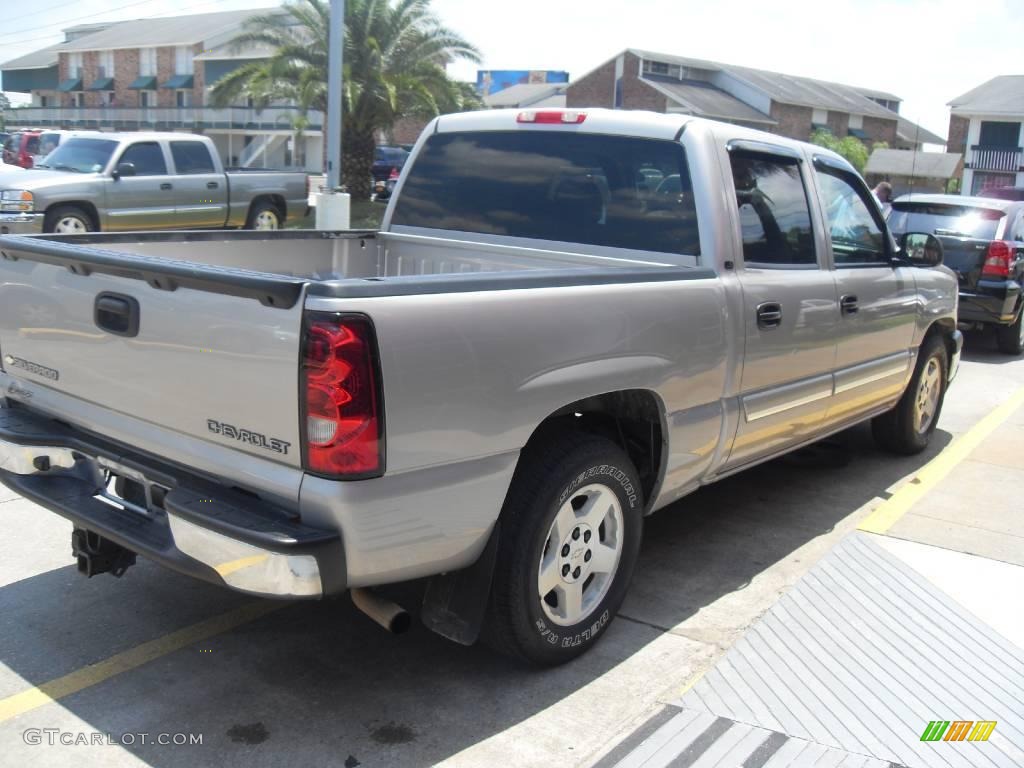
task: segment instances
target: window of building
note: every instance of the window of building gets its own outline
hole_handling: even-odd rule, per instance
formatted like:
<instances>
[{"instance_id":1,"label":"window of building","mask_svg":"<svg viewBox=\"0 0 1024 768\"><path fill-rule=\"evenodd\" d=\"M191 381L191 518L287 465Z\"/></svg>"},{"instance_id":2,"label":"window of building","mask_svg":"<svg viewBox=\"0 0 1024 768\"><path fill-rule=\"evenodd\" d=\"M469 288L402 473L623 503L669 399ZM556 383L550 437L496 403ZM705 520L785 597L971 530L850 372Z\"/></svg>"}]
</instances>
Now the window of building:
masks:
<instances>
[{"instance_id":1,"label":"window of building","mask_svg":"<svg viewBox=\"0 0 1024 768\"><path fill-rule=\"evenodd\" d=\"M193 54L191 46L177 46L175 49L175 69L174 74L179 75L187 75L193 73Z\"/></svg>"},{"instance_id":2,"label":"window of building","mask_svg":"<svg viewBox=\"0 0 1024 768\"><path fill-rule=\"evenodd\" d=\"M979 145L983 147L1004 148L1017 148L1020 144L1021 123L1017 122L989 121L982 121L980 128Z\"/></svg>"},{"instance_id":3,"label":"window of building","mask_svg":"<svg viewBox=\"0 0 1024 768\"><path fill-rule=\"evenodd\" d=\"M83 61L83 56L82 52L74 52L67 54L68 77L73 79L82 77L84 68Z\"/></svg>"},{"instance_id":4,"label":"window of building","mask_svg":"<svg viewBox=\"0 0 1024 768\"><path fill-rule=\"evenodd\" d=\"M80 92L75 92L71 94L71 106L77 108L82 108L84 105L84 93Z\"/></svg>"},{"instance_id":5,"label":"window of building","mask_svg":"<svg viewBox=\"0 0 1024 768\"><path fill-rule=\"evenodd\" d=\"M142 90L138 92L139 100L139 107L146 108L150 107L155 99L152 99L153 94L149 91Z\"/></svg>"},{"instance_id":6,"label":"window of building","mask_svg":"<svg viewBox=\"0 0 1024 768\"><path fill-rule=\"evenodd\" d=\"M817 175L827 219L834 260L837 267L859 264L887 263L888 257L884 234L879 222L872 213L867 201L868 190L851 175L825 166L818 166Z\"/></svg>"},{"instance_id":7,"label":"window of building","mask_svg":"<svg viewBox=\"0 0 1024 768\"><path fill-rule=\"evenodd\" d=\"M849 116L848 128L853 129L863 129L863 115L851 114Z\"/></svg>"},{"instance_id":8,"label":"window of building","mask_svg":"<svg viewBox=\"0 0 1024 768\"><path fill-rule=\"evenodd\" d=\"M139 50L139 76L157 76L157 52L156 48L143 48Z\"/></svg>"},{"instance_id":9,"label":"window of building","mask_svg":"<svg viewBox=\"0 0 1024 768\"><path fill-rule=\"evenodd\" d=\"M121 156L117 163L134 163L136 176L167 175L167 168L162 149L157 142L139 142L128 147Z\"/></svg>"},{"instance_id":10,"label":"window of building","mask_svg":"<svg viewBox=\"0 0 1024 768\"><path fill-rule=\"evenodd\" d=\"M667 75L669 72L669 64L662 62L651 62L645 61L645 71L655 74Z\"/></svg>"},{"instance_id":11,"label":"window of building","mask_svg":"<svg viewBox=\"0 0 1024 768\"><path fill-rule=\"evenodd\" d=\"M185 90L175 90L176 102L176 107L183 108L190 107L192 104L192 92Z\"/></svg>"},{"instance_id":12,"label":"window of building","mask_svg":"<svg viewBox=\"0 0 1024 768\"><path fill-rule=\"evenodd\" d=\"M808 202L799 164L795 158L737 151L730 154L745 262L749 264L780 266L804 266L817 264Z\"/></svg>"},{"instance_id":13,"label":"window of building","mask_svg":"<svg viewBox=\"0 0 1024 768\"><path fill-rule=\"evenodd\" d=\"M828 112L824 109L812 109L812 116L811 120L814 125L827 125L828 121Z\"/></svg>"},{"instance_id":14,"label":"window of building","mask_svg":"<svg viewBox=\"0 0 1024 768\"><path fill-rule=\"evenodd\" d=\"M42 94L39 98L39 103L41 107L49 107L49 97Z\"/></svg>"},{"instance_id":15,"label":"window of building","mask_svg":"<svg viewBox=\"0 0 1024 768\"><path fill-rule=\"evenodd\" d=\"M111 50L98 52L97 79L110 78L115 77L114 60L114 52Z\"/></svg>"}]
</instances>

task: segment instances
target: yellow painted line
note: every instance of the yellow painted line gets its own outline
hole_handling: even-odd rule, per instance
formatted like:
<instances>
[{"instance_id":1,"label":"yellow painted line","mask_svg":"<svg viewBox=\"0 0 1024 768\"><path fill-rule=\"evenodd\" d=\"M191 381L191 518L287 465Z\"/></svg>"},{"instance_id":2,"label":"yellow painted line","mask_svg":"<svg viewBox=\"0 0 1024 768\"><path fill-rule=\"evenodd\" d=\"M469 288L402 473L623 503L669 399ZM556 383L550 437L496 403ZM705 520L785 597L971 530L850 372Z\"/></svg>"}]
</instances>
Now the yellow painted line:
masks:
<instances>
[{"instance_id":1,"label":"yellow painted line","mask_svg":"<svg viewBox=\"0 0 1024 768\"><path fill-rule=\"evenodd\" d=\"M95 685L161 657L264 616L289 604L284 602L261 601L249 603L232 611L197 623L135 647L45 683L0 700L0 723Z\"/></svg>"},{"instance_id":2,"label":"yellow painted line","mask_svg":"<svg viewBox=\"0 0 1024 768\"><path fill-rule=\"evenodd\" d=\"M222 578L241 569L264 562L269 558L269 554L264 553L242 558L219 565L214 569Z\"/></svg>"},{"instance_id":3,"label":"yellow painted line","mask_svg":"<svg viewBox=\"0 0 1024 768\"><path fill-rule=\"evenodd\" d=\"M968 457L975 449L1024 404L1024 386L990 412L937 456L921 468L914 477L894 492L891 497L878 506L859 526L859 530L879 534L885 533L917 502L952 471L954 467Z\"/></svg>"}]
</instances>

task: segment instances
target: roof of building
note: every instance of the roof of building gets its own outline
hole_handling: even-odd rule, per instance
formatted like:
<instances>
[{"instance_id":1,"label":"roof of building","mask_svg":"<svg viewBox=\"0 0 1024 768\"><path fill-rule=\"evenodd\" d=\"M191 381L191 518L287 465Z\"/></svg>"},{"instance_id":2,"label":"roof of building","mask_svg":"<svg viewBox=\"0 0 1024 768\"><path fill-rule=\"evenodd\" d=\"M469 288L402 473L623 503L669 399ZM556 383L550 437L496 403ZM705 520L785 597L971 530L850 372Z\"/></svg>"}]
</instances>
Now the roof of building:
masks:
<instances>
[{"instance_id":1,"label":"roof of building","mask_svg":"<svg viewBox=\"0 0 1024 768\"><path fill-rule=\"evenodd\" d=\"M869 158L864 173L897 176L914 176L924 178L948 179L954 176L961 157L959 153L924 152L908 150L890 149L875 149Z\"/></svg>"},{"instance_id":2,"label":"roof of building","mask_svg":"<svg viewBox=\"0 0 1024 768\"><path fill-rule=\"evenodd\" d=\"M262 59L271 57L276 50L268 44L258 43L250 43L240 46L228 40L221 45L208 49L193 58L198 61Z\"/></svg>"},{"instance_id":3,"label":"roof of building","mask_svg":"<svg viewBox=\"0 0 1024 768\"><path fill-rule=\"evenodd\" d=\"M160 18L139 19L121 22L101 31L78 38L61 46L62 51L78 51L180 45L192 45L213 39L218 35L238 27L251 17L275 9L267 8L256 8L242 11L229 11Z\"/></svg>"},{"instance_id":4,"label":"roof of building","mask_svg":"<svg viewBox=\"0 0 1024 768\"><path fill-rule=\"evenodd\" d=\"M645 76L644 82L670 98L688 112L710 118L766 124L775 124L776 121L726 92L708 83L689 81L676 81Z\"/></svg>"},{"instance_id":5,"label":"roof of building","mask_svg":"<svg viewBox=\"0 0 1024 768\"><path fill-rule=\"evenodd\" d=\"M58 54L64 44L57 44L32 52L0 64L0 69L9 70L42 69L56 66L58 62Z\"/></svg>"},{"instance_id":6,"label":"roof of building","mask_svg":"<svg viewBox=\"0 0 1024 768\"><path fill-rule=\"evenodd\" d=\"M946 139L905 118L898 116L897 123L897 134L898 138L905 142L916 144L924 143L941 145L946 143Z\"/></svg>"},{"instance_id":7,"label":"roof of building","mask_svg":"<svg viewBox=\"0 0 1024 768\"><path fill-rule=\"evenodd\" d=\"M881 99L889 101L903 101L900 97L888 92L862 87L855 87L859 92L870 99Z\"/></svg>"},{"instance_id":8,"label":"roof of building","mask_svg":"<svg viewBox=\"0 0 1024 768\"><path fill-rule=\"evenodd\" d=\"M885 119L893 119L893 113L864 95L859 89L853 86L729 64L669 55L634 49L628 49L634 54L643 58L699 69L724 72L760 90L776 102L840 111Z\"/></svg>"},{"instance_id":9,"label":"roof of building","mask_svg":"<svg viewBox=\"0 0 1024 768\"><path fill-rule=\"evenodd\" d=\"M1024 114L1024 75L1003 75L998 76L955 98L948 103L954 113L965 113L1010 114L1019 115Z\"/></svg>"},{"instance_id":10,"label":"roof of building","mask_svg":"<svg viewBox=\"0 0 1024 768\"><path fill-rule=\"evenodd\" d=\"M564 93L568 84L528 83L520 83L484 97L484 103L491 108L497 108L527 106L536 106L538 102Z\"/></svg>"}]
</instances>

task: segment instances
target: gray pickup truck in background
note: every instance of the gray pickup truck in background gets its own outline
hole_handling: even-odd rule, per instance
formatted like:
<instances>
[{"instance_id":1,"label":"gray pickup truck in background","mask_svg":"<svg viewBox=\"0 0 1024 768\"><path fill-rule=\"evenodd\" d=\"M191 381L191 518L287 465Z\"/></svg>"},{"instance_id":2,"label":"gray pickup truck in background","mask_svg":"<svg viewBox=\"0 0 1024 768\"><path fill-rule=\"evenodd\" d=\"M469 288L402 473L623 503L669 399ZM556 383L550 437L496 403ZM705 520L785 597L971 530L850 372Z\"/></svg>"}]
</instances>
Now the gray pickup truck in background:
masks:
<instances>
[{"instance_id":1,"label":"gray pickup truck in background","mask_svg":"<svg viewBox=\"0 0 1024 768\"><path fill-rule=\"evenodd\" d=\"M905 454L925 449L960 357L956 279L941 263L941 244L931 235L910 233L894 241L867 187L846 160L822 148L739 127L684 116L598 110L493 111L440 117L427 127L406 165L379 232L189 233L0 237L0 482L73 522L73 549L82 573L123 573L140 554L199 578L257 595L314 598L346 592L378 622L400 628L408 616L371 587L428 577L420 618L433 630L462 643L482 638L499 650L540 665L565 662L599 641L623 599L638 558L644 517L702 486L869 419L881 447Z\"/></svg>"},{"instance_id":2,"label":"gray pickup truck in background","mask_svg":"<svg viewBox=\"0 0 1024 768\"><path fill-rule=\"evenodd\" d=\"M107 232L176 229L240 228L278 230L289 217L300 218L307 213L306 173L255 169L225 171L212 140L193 134L132 132L79 135L67 139L28 173L0 173L0 234Z\"/></svg>"}]
</instances>

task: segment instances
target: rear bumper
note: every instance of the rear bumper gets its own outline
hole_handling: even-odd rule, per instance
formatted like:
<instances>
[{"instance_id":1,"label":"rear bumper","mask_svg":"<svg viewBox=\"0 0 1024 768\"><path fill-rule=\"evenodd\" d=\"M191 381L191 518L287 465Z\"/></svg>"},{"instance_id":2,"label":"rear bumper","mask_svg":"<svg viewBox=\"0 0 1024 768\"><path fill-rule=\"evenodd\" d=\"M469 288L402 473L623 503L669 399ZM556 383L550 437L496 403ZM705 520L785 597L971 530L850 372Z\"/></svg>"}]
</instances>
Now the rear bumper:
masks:
<instances>
[{"instance_id":1,"label":"rear bumper","mask_svg":"<svg viewBox=\"0 0 1024 768\"><path fill-rule=\"evenodd\" d=\"M958 320L964 322L977 322L1004 325L1013 324L1020 304L1022 286L1015 280L979 280L975 289L971 291L960 290L959 299Z\"/></svg>"},{"instance_id":2,"label":"rear bumper","mask_svg":"<svg viewBox=\"0 0 1024 768\"><path fill-rule=\"evenodd\" d=\"M0 409L0 481L24 497L117 544L179 572L243 592L271 597L310 598L341 592L346 588L344 551L339 533L306 526L286 511L257 498L211 482L118 445L82 433L23 409ZM101 499L106 471L139 483L146 491L146 505L129 503L116 506Z\"/></svg>"},{"instance_id":3,"label":"rear bumper","mask_svg":"<svg viewBox=\"0 0 1024 768\"><path fill-rule=\"evenodd\" d=\"M16 235L33 234L38 234L43 232L44 214L38 213L23 214L17 213L5 213L0 215L0 234L12 234Z\"/></svg>"}]
</instances>

